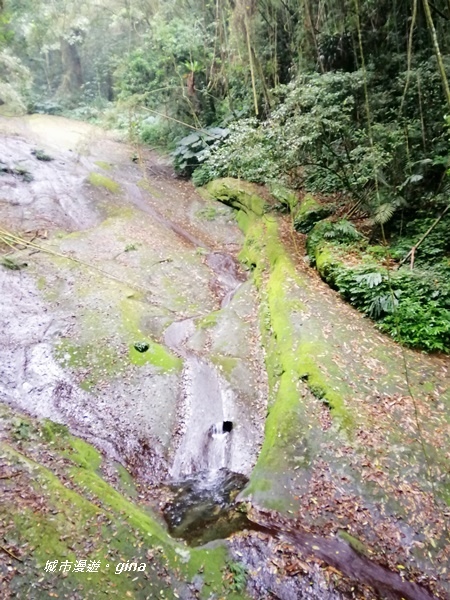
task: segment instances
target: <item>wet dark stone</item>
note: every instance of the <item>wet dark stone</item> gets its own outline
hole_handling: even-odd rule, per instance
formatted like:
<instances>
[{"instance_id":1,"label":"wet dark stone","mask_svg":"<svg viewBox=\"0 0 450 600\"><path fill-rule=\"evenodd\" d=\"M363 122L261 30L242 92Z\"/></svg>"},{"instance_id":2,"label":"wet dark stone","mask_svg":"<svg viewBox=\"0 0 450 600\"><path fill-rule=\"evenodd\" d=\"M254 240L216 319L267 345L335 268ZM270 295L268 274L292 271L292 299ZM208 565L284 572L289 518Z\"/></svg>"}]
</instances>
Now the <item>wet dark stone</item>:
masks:
<instances>
[{"instance_id":1,"label":"wet dark stone","mask_svg":"<svg viewBox=\"0 0 450 600\"><path fill-rule=\"evenodd\" d=\"M192 546L200 545L216 539L223 539L251 525L246 516L234 502L237 495L243 488L248 480L244 475L231 472L226 469L222 469L215 473L199 473L194 477L172 484L171 488L175 493L174 497L163 509L164 517L168 524L171 535L185 540Z\"/></svg>"},{"instance_id":2,"label":"wet dark stone","mask_svg":"<svg viewBox=\"0 0 450 600\"><path fill-rule=\"evenodd\" d=\"M139 352L143 353L149 350L149 344L145 342L137 342L134 344L134 348Z\"/></svg>"},{"instance_id":3,"label":"wet dark stone","mask_svg":"<svg viewBox=\"0 0 450 600\"><path fill-rule=\"evenodd\" d=\"M223 432L225 433L229 433L232 431L233 427L233 423L230 421L223 421Z\"/></svg>"}]
</instances>

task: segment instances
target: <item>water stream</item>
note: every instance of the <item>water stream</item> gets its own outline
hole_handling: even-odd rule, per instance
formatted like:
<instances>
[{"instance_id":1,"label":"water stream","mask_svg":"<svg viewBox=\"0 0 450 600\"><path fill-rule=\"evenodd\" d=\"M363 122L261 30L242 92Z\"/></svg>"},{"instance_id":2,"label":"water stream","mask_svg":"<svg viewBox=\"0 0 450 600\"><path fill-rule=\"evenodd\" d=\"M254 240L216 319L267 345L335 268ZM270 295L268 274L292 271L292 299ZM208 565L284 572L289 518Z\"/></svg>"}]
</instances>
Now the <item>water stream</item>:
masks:
<instances>
[{"instance_id":1,"label":"water stream","mask_svg":"<svg viewBox=\"0 0 450 600\"><path fill-rule=\"evenodd\" d=\"M247 482L243 467L246 459L241 455L246 431L235 425L238 420L234 391L214 364L189 349L189 339L195 332L195 324L192 318L173 323L165 330L165 344L185 360L179 402L179 421L181 428L178 444L170 471L170 487L175 495L163 510L171 532L175 537L183 537L192 544L198 544L229 535L248 524L244 514L231 510L234 499ZM206 256L206 263L215 274L211 287L219 300L221 308L228 306L242 282L234 259L227 254L212 252Z\"/></svg>"},{"instance_id":2,"label":"water stream","mask_svg":"<svg viewBox=\"0 0 450 600\"><path fill-rule=\"evenodd\" d=\"M433 597L428 591L375 563L338 539L316 536L275 513L264 516L245 513L235 499L246 484L258 444L256 429L248 424L254 417L249 409L243 410L245 396L240 397L207 354L207 346L200 352L192 341L198 331L194 317L172 323L165 331L165 345L184 360L178 400L178 430L175 436L168 485L172 496L163 509L171 534L194 545L228 537L234 532L247 529L249 536L234 536L230 543L238 561L243 562L255 576L249 575L249 588L254 590L254 597L297 598L343 598L338 591L325 591L319 587L309 594L310 576L284 577L274 567L274 552L269 543L274 540L289 544L297 555L317 558L352 579L371 586L384 598L406 598L410 600L428 600ZM34 399L31 412L69 423L75 433L82 423L84 436L88 432L99 444L106 422L92 415L89 396L77 388L51 356L51 337L60 329L69 331L77 313L71 305L66 310L64 327L43 310L26 278L13 279L10 273L4 273L3 301L6 320L3 332L7 340L2 349L3 375L0 393L4 402L29 409L30 397ZM86 229L100 220L100 213L83 193L83 181L94 163L82 157L85 173L77 163L70 178L69 163L56 161L40 165L41 173L32 186L16 188L16 181L11 181L9 215L18 206L20 227L47 227L49 223L72 229ZM120 184L126 192L127 201L183 240L183 246L203 248L203 261L211 272L210 288L217 298L217 308L233 311L233 299L244 280L232 255L213 250L194 226L191 231L170 219L150 204L138 184L123 179ZM14 151L19 159L29 156L29 148L18 140L9 141L8 151ZM129 454L142 455L142 446L136 445ZM51 185L44 186L39 178L51 181ZM35 214L30 209L32 199L36 203ZM108 446L108 453L114 456L115 449ZM68 130L57 126L65 136ZM70 159L67 151L63 160Z\"/></svg>"},{"instance_id":3,"label":"water stream","mask_svg":"<svg viewBox=\"0 0 450 600\"><path fill-rule=\"evenodd\" d=\"M235 499L248 482L242 460L242 450L245 446L238 438L245 436L245 430L240 430L234 393L229 384L212 363L189 348L189 340L196 330L194 319L185 319L171 324L165 331L165 345L185 360L179 402L179 421L181 428L178 444L170 471L169 489L173 492L163 511L172 536L185 539L192 547L228 537L235 532L245 530L250 531L250 548L240 548L248 553L249 558L258 545L257 540L252 541L252 535L266 534L271 538L289 542L300 555L312 556L362 584L370 586L384 599L431 600L435 598L429 591L414 583L407 582L398 574L372 561L341 540L317 536L285 522L282 518L266 516L262 523L247 513ZM218 298L222 309L228 306L242 283L235 261L230 255L211 251L206 257L205 262L215 274L211 287ZM303 578L298 578L298 587L293 590L291 578L270 577L271 569L266 569L258 576L258 583L268 576L267 589L279 588L277 598L322 598L323 590L320 585L304 588ZM248 568L259 567L265 559L271 560L269 546L263 544L255 564L248 561ZM340 593L329 590L326 597L335 600L342 597ZM245 543L245 538L237 538L237 545ZM189 236L186 241L195 242Z\"/></svg>"}]
</instances>

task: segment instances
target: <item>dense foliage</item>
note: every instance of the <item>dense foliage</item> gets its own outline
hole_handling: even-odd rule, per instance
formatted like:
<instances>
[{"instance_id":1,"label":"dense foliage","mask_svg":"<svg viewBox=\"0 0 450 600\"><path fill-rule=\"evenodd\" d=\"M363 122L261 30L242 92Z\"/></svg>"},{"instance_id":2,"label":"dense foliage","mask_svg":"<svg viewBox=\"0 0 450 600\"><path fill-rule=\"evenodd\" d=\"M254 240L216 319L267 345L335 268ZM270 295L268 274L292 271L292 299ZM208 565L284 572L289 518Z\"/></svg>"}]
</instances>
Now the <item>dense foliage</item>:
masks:
<instances>
[{"instance_id":1,"label":"dense foliage","mask_svg":"<svg viewBox=\"0 0 450 600\"><path fill-rule=\"evenodd\" d=\"M392 249L385 246L370 246L347 221L332 222L323 220L313 229L308 237L307 248L312 263L325 252L330 259L322 269L322 275L342 296L365 314L376 321L380 329L406 345L428 351L450 352L450 266L449 262L434 264L428 260L426 250L417 258L422 268L411 269L409 264L398 267L390 264ZM351 266L346 259L348 252L352 253ZM394 251L401 253L401 248L394 245ZM447 231L450 225L450 219L444 225ZM403 252L398 255L403 257L407 254Z\"/></svg>"}]
</instances>

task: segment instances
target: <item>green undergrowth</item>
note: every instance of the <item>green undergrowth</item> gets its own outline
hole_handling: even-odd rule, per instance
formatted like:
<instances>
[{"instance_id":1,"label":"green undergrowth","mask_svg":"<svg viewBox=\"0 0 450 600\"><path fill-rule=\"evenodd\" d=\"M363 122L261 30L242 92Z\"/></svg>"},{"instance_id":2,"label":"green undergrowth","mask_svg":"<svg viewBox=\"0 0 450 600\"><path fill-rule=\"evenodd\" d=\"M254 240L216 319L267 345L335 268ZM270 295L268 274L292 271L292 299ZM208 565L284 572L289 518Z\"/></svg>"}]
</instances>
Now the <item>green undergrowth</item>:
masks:
<instances>
[{"instance_id":1,"label":"green undergrowth","mask_svg":"<svg viewBox=\"0 0 450 600\"><path fill-rule=\"evenodd\" d=\"M21 563L4 553L1 558L12 565L13 576L8 590L17 597L150 598L181 598L183 587L195 577L203 579L204 587L199 597L207 599L212 594L231 599L244 598L235 594L226 581L228 554L224 546L192 549L170 538L166 530L148 507L133 500L136 495L132 480L128 479L127 485L131 493L120 492L102 477L102 457L91 445L71 435L65 427L47 420L39 421L16 415L9 409L0 404L0 417L4 427L0 444L0 457L6 473L11 475L0 480L3 501L0 506L0 522L7 524L2 534L2 545L20 558ZM96 572L75 572L74 566L78 560L101 563ZM117 573L116 568L128 562L141 566L141 570ZM55 571L45 571L47 560L59 562ZM69 572L59 572L59 566L64 560L72 564ZM107 475L113 475L110 466Z\"/></svg>"},{"instance_id":2,"label":"green undergrowth","mask_svg":"<svg viewBox=\"0 0 450 600\"><path fill-rule=\"evenodd\" d=\"M305 418L305 407L302 403L301 389L305 384L328 404L334 418L345 428L352 428L352 419L339 392L332 389L324 372L315 358L316 349L313 342L302 340L294 332L292 317L294 313L301 312L303 307L294 292L302 283L279 238L277 219L272 215L264 216L256 211L246 209L246 198L252 207L256 204L251 192L242 190L240 182L228 179L225 183L221 181L210 183L205 187L211 195L228 204L232 203L238 209L237 220L245 235L245 242L239 257L241 261L253 274L254 281L261 295L260 325L266 353L266 363L270 388L269 410L266 421L264 442L246 494L269 491L272 486L270 473L282 472L292 448L300 438L310 436ZM282 502L278 497L276 509L283 509ZM228 189L232 201L224 198ZM239 203L233 200L239 192ZM238 192L232 189L233 185L237 186Z\"/></svg>"},{"instance_id":3,"label":"green undergrowth","mask_svg":"<svg viewBox=\"0 0 450 600\"><path fill-rule=\"evenodd\" d=\"M450 352L450 265L443 261L433 265L425 263L426 268L406 266L388 264L385 259L389 254L389 249L378 246L370 246L358 240L353 232L353 238L343 236L342 231L352 232L349 225L345 227L322 220L308 235L307 248L309 256L322 278L339 292L343 298L376 322L380 330L389 334L397 341L411 347L429 352Z\"/></svg>"}]
</instances>

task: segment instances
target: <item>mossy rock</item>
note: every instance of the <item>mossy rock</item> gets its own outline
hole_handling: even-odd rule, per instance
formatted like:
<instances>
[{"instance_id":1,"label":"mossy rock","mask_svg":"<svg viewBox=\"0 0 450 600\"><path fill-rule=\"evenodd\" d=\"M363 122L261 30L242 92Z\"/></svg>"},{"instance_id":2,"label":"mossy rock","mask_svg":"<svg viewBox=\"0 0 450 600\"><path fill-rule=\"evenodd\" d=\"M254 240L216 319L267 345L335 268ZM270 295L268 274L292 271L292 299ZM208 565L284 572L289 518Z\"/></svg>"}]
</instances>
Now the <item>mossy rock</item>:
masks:
<instances>
[{"instance_id":1,"label":"mossy rock","mask_svg":"<svg viewBox=\"0 0 450 600\"><path fill-rule=\"evenodd\" d=\"M222 178L209 183L203 188L207 193L208 196L213 198L232 208L259 216L263 215L265 211L265 203L263 199L255 193L253 185L234 178Z\"/></svg>"},{"instance_id":2,"label":"mossy rock","mask_svg":"<svg viewBox=\"0 0 450 600\"><path fill-rule=\"evenodd\" d=\"M301 233L308 233L313 228L315 224L330 216L334 211L335 209L334 205L323 205L311 195L307 195L303 200L294 220L294 226L297 231Z\"/></svg>"},{"instance_id":3,"label":"mossy rock","mask_svg":"<svg viewBox=\"0 0 450 600\"><path fill-rule=\"evenodd\" d=\"M316 268L322 279L332 287L335 287L336 279L339 270L342 269L342 263L333 253L333 246L324 244L316 247L315 260Z\"/></svg>"},{"instance_id":4,"label":"mossy rock","mask_svg":"<svg viewBox=\"0 0 450 600\"><path fill-rule=\"evenodd\" d=\"M327 220L321 220L312 227L308 234L306 242L306 250L311 262L313 267L316 263L316 251L318 247L326 243L324 239L326 233L332 229L332 223Z\"/></svg>"},{"instance_id":5,"label":"mossy rock","mask_svg":"<svg viewBox=\"0 0 450 600\"><path fill-rule=\"evenodd\" d=\"M275 199L279 202L283 209L286 209L286 211L293 212L298 206L299 200L295 192L281 185L275 183L269 186L270 192Z\"/></svg>"},{"instance_id":6,"label":"mossy rock","mask_svg":"<svg viewBox=\"0 0 450 600\"><path fill-rule=\"evenodd\" d=\"M312 266L315 266L322 279L332 287L335 287L336 277L339 271L342 267L342 263L336 253L336 247L324 238L325 234L332 229L332 224L330 221L322 220L315 225L308 235L306 245L307 252Z\"/></svg>"}]
</instances>

